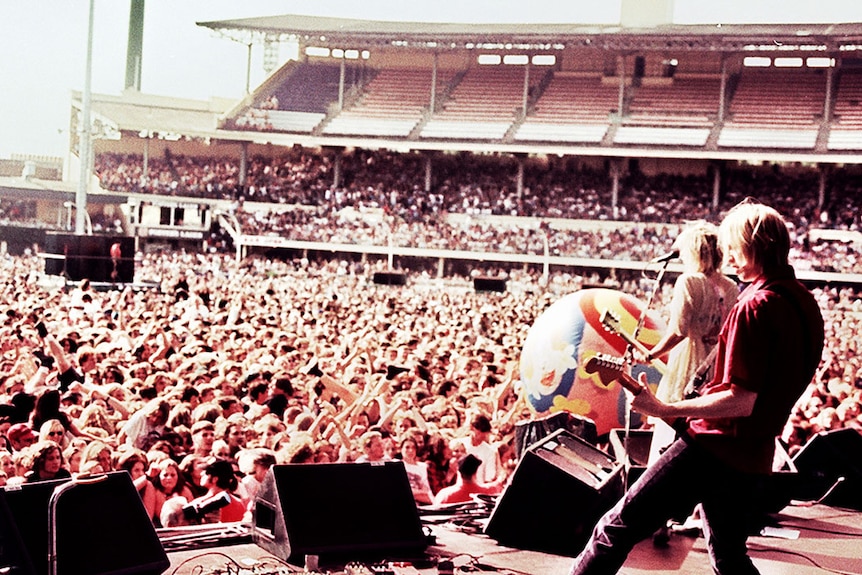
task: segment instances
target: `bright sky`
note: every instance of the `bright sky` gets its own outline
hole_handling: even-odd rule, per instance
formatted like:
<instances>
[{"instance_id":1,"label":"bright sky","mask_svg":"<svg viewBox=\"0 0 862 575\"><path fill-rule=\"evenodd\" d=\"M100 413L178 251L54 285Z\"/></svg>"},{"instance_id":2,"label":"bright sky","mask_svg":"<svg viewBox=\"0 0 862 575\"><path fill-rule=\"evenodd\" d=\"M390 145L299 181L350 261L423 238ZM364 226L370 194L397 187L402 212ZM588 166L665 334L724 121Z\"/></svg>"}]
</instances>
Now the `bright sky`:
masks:
<instances>
[{"instance_id":1,"label":"bright sky","mask_svg":"<svg viewBox=\"0 0 862 575\"><path fill-rule=\"evenodd\" d=\"M242 0L146 0L142 86L145 93L200 99L215 97L241 98L245 88L247 47L217 36L194 22L281 14L299 14L400 21L479 22L545 22L612 23L619 22L619 0L449 0L420 1L388 0ZM0 159L13 153L62 156L67 148L70 92L84 88L89 0L0 0ZM854 0L676 0L674 16L675 23L787 23L862 22L862 2ZM92 92L117 95L123 90L129 14L129 0L95 0ZM263 79L261 47L253 51L252 87Z\"/></svg>"}]
</instances>

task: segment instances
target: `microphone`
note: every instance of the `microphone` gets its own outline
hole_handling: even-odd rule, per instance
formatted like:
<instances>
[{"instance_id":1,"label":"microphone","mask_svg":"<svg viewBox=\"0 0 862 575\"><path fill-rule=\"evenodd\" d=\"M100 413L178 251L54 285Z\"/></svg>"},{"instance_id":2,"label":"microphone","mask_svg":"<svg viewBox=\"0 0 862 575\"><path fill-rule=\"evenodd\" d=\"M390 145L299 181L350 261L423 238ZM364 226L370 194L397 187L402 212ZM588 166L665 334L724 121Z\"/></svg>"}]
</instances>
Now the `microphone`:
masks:
<instances>
[{"instance_id":1,"label":"microphone","mask_svg":"<svg viewBox=\"0 0 862 575\"><path fill-rule=\"evenodd\" d=\"M671 260L675 259L679 257L679 250L674 250L662 255L654 258L650 260L650 263L665 263Z\"/></svg>"}]
</instances>

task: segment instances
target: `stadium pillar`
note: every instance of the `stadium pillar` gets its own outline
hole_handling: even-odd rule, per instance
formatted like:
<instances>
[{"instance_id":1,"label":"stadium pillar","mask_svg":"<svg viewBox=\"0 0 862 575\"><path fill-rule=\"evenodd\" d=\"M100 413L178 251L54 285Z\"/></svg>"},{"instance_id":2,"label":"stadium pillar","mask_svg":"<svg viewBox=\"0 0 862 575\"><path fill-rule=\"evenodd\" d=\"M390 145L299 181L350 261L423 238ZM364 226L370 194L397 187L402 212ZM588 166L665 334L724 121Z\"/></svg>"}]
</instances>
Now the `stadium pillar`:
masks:
<instances>
[{"instance_id":1,"label":"stadium pillar","mask_svg":"<svg viewBox=\"0 0 862 575\"><path fill-rule=\"evenodd\" d=\"M723 162L718 161L714 163L713 183L712 206L712 210L717 210L720 202L721 181Z\"/></svg>"},{"instance_id":2,"label":"stadium pillar","mask_svg":"<svg viewBox=\"0 0 862 575\"><path fill-rule=\"evenodd\" d=\"M432 188L433 164L432 160L432 156L430 152L426 152L425 157L425 175L424 190L426 193L430 193Z\"/></svg>"},{"instance_id":3,"label":"stadium pillar","mask_svg":"<svg viewBox=\"0 0 862 575\"><path fill-rule=\"evenodd\" d=\"M515 155L517 163L516 188L516 194L519 199L523 197L524 183L524 177L525 161L526 155L522 153L519 153Z\"/></svg>"},{"instance_id":4,"label":"stadium pillar","mask_svg":"<svg viewBox=\"0 0 862 575\"><path fill-rule=\"evenodd\" d=\"M430 113L433 114L436 110L436 87L437 83L438 63L438 54L435 50L434 55L432 73L432 79L430 100L429 107Z\"/></svg>"},{"instance_id":5,"label":"stadium pillar","mask_svg":"<svg viewBox=\"0 0 862 575\"><path fill-rule=\"evenodd\" d=\"M619 188L620 178L622 167L622 160L618 158L611 158L610 163L611 191L611 208L616 218L618 208Z\"/></svg>"},{"instance_id":6,"label":"stadium pillar","mask_svg":"<svg viewBox=\"0 0 862 575\"><path fill-rule=\"evenodd\" d=\"M724 121L726 102L727 67L727 56L722 54L721 60L720 87L719 96L718 119L719 123Z\"/></svg>"},{"instance_id":7,"label":"stadium pillar","mask_svg":"<svg viewBox=\"0 0 862 575\"><path fill-rule=\"evenodd\" d=\"M830 175L832 165L826 164L818 164L819 179L818 192L818 198L817 209L822 210L825 204L825 199L828 176Z\"/></svg>"},{"instance_id":8,"label":"stadium pillar","mask_svg":"<svg viewBox=\"0 0 862 575\"><path fill-rule=\"evenodd\" d=\"M246 189L248 173L248 150L249 142L242 142L241 146L240 155L239 180L239 184L242 189Z\"/></svg>"}]
</instances>

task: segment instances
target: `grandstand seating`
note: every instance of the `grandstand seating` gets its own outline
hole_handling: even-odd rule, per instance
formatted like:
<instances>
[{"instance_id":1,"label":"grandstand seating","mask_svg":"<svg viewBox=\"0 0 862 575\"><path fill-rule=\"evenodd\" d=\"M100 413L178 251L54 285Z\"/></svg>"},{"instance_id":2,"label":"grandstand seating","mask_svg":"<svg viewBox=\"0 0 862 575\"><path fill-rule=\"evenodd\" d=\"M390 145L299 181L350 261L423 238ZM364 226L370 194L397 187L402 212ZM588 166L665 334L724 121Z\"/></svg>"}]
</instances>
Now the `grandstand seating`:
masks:
<instances>
[{"instance_id":1,"label":"grandstand seating","mask_svg":"<svg viewBox=\"0 0 862 575\"><path fill-rule=\"evenodd\" d=\"M793 69L745 69L741 75L738 86L729 106L729 119L719 137L717 145L725 147L813 148L816 142L825 104L826 81L824 74Z\"/></svg>"},{"instance_id":2,"label":"grandstand seating","mask_svg":"<svg viewBox=\"0 0 862 575\"><path fill-rule=\"evenodd\" d=\"M838 81L830 137L827 145L829 149L839 150L862 149L862 70L843 70Z\"/></svg>"},{"instance_id":3,"label":"grandstand seating","mask_svg":"<svg viewBox=\"0 0 862 575\"><path fill-rule=\"evenodd\" d=\"M627 123L674 126L710 126L719 111L721 78L678 77L668 78L644 79L641 85L634 88L625 119Z\"/></svg>"},{"instance_id":4,"label":"grandstand seating","mask_svg":"<svg viewBox=\"0 0 862 575\"><path fill-rule=\"evenodd\" d=\"M382 69L366 87L363 94L356 104L344 110L330 121L321 132L325 134L340 134L378 136L407 137L421 120L425 111L429 109L431 101L432 70L428 69L403 69ZM437 93L441 94L452 73L439 72L437 79Z\"/></svg>"},{"instance_id":5,"label":"grandstand seating","mask_svg":"<svg viewBox=\"0 0 862 575\"><path fill-rule=\"evenodd\" d=\"M326 114L307 112L300 112L281 110L254 110L259 117L265 118L267 129L279 131L291 132L310 133L324 118Z\"/></svg>"},{"instance_id":6,"label":"grandstand seating","mask_svg":"<svg viewBox=\"0 0 862 575\"><path fill-rule=\"evenodd\" d=\"M298 67L289 78L276 89L274 93L278 100L280 110L287 110L301 112L326 113L330 103L338 100L341 71L339 65L303 64Z\"/></svg>"},{"instance_id":7,"label":"grandstand seating","mask_svg":"<svg viewBox=\"0 0 862 575\"><path fill-rule=\"evenodd\" d=\"M452 138L465 139L502 139L518 116L518 112L523 106L523 98L525 70L523 66L478 66L469 69L458 84L453 89L448 99L442 103L442 108L431 117L421 131L421 137L439 139ZM532 89L541 79L540 74L532 74L530 84Z\"/></svg>"},{"instance_id":8,"label":"grandstand seating","mask_svg":"<svg viewBox=\"0 0 862 575\"><path fill-rule=\"evenodd\" d=\"M529 141L542 141L599 143L606 133L610 120L610 116L617 111L619 98L619 85L604 82L600 76L586 76L557 71L537 100L530 113L514 135L514 140Z\"/></svg>"}]
</instances>

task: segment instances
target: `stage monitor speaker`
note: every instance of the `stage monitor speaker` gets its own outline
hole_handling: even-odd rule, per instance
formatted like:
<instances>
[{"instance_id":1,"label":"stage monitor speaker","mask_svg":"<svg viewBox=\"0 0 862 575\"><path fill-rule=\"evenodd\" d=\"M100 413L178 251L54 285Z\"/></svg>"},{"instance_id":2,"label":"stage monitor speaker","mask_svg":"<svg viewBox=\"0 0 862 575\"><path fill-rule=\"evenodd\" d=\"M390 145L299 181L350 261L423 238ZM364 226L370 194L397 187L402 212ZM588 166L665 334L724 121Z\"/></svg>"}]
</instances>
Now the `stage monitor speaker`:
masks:
<instances>
[{"instance_id":1,"label":"stage monitor speaker","mask_svg":"<svg viewBox=\"0 0 862 575\"><path fill-rule=\"evenodd\" d=\"M502 544L510 547L555 553L560 555L575 556L584 546L596 522L622 496L621 464L599 449L564 429L560 429L529 447L521 459L508 486L499 498L484 532Z\"/></svg>"},{"instance_id":2,"label":"stage monitor speaker","mask_svg":"<svg viewBox=\"0 0 862 575\"><path fill-rule=\"evenodd\" d=\"M501 292L505 292L506 288L507 280L499 278L482 276L473 277L474 291Z\"/></svg>"},{"instance_id":3,"label":"stage monitor speaker","mask_svg":"<svg viewBox=\"0 0 862 575\"><path fill-rule=\"evenodd\" d=\"M862 435L852 427L838 430L818 433L810 439L794 457L793 461L798 473L804 479L800 483L805 489L793 498L803 500L816 500L826 495L822 502L832 506L862 510Z\"/></svg>"},{"instance_id":4,"label":"stage monitor speaker","mask_svg":"<svg viewBox=\"0 0 862 575\"><path fill-rule=\"evenodd\" d=\"M80 481L59 496L56 505L56 575L159 575L171 565L128 472L112 472L86 482ZM69 482L62 480L23 484L19 487L0 489L0 567L9 569L9 573L32 575L46 575L49 571L49 502L55 489Z\"/></svg>"},{"instance_id":5,"label":"stage monitor speaker","mask_svg":"<svg viewBox=\"0 0 862 575\"><path fill-rule=\"evenodd\" d=\"M402 272L375 272L373 276L373 283L381 285L395 285L402 286L406 284L406 273Z\"/></svg>"},{"instance_id":6,"label":"stage monitor speaker","mask_svg":"<svg viewBox=\"0 0 862 575\"><path fill-rule=\"evenodd\" d=\"M76 281L88 279L92 282L119 283L132 283L134 279L134 260L135 253L134 238L122 236L81 235L54 233L47 233L46 239L45 253L61 256L54 258L45 258L45 273L49 275L65 275L69 280Z\"/></svg>"},{"instance_id":7,"label":"stage monitor speaker","mask_svg":"<svg viewBox=\"0 0 862 575\"><path fill-rule=\"evenodd\" d=\"M597 445L597 428L591 419L566 412L559 412L541 418L520 422L515 425L515 442L516 458L520 459L529 446L543 439L555 431L564 429L593 445Z\"/></svg>"},{"instance_id":8,"label":"stage monitor speaker","mask_svg":"<svg viewBox=\"0 0 862 575\"><path fill-rule=\"evenodd\" d=\"M611 451L615 458L623 464L623 471L626 489L632 485L644 471L648 465L652 435L652 430L629 430L617 428L611 430L609 436Z\"/></svg>"},{"instance_id":9,"label":"stage monitor speaker","mask_svg":"<svg viewBox=\"0 0 862 575\"><path fill-rule=\"evenodd\" d=\"M318 555L323 562L341 558L352 560L368 560L404 558L414 559L423 552L427 544L416 505L403 463L399 461L380 464L363 463L301 464L276 465L270 469L256 495L253 511L252 538L256 544L281 559L301 565L306 555Z\"/></svg>"}]
</instances>

